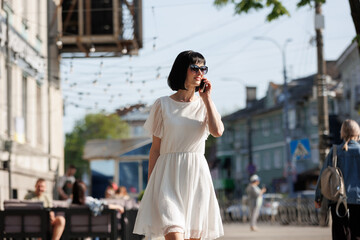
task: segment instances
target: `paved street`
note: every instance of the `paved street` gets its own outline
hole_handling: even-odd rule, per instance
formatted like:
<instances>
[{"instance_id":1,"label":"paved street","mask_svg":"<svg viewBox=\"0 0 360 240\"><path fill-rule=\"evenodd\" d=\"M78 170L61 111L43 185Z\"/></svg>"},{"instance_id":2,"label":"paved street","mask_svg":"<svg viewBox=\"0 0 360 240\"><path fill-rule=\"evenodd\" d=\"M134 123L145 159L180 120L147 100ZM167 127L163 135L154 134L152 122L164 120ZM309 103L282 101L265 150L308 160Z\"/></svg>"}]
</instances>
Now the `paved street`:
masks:
<instances>
[{"instance_id":1,"label":"paved street","mask_svg":"<svg viewBox=\"0 0 360 240\"><path fill-rule=\"evenodd\" d=\"M219 238L219 240L277 240L314 240L312 239L321 240L327 240L331 239L331 228L329 227L324 228L315 226L285 226L274 224L275 225L267 224L259 224L259 231L255 232L251 232L248 224L231 223L231 224L224 224L225 237Z\"/></svg>"}]
</instances>

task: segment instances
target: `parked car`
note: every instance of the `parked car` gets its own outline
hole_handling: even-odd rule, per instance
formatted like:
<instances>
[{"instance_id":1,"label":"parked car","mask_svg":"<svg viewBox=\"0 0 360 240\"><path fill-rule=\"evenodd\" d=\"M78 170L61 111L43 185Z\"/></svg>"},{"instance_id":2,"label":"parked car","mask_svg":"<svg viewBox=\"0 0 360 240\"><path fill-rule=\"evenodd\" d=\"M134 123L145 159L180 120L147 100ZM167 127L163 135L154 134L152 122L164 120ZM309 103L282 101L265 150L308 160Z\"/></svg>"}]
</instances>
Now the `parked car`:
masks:
<instances>
[{"instance_id":1,"label":"parked car","mask_svg":"<svg viewBox=\"0 0 360 240\"><path fill-rule=\"evenodd\" d=\"M260 216L264 217L268 217L275 216L278 214L278 208L283 198L284 197L280 194L274 193L267 193L263 194L263 204L260 210Z\"/></svg>"},{"instance_id":2,"label":"parked car","mask_svg":"<svg viewBox=\"0 0 360 240\"><path fill-rule=\"evenodd\" d=\"M250 214L249 208L247 204L247 198L245 195L240 202L230 205L227 209L226 207L226 212L232 221L248 221Z\"/></svg>"}]
</instances>

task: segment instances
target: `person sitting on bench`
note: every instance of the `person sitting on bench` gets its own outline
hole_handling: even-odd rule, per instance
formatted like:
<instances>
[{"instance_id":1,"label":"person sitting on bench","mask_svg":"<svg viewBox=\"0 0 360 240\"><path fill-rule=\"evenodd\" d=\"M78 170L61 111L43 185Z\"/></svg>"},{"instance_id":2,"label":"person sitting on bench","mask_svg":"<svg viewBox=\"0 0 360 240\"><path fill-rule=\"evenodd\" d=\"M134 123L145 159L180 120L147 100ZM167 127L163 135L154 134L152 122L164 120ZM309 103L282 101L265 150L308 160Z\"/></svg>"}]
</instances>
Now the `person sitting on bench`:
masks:
<instances>
[{"instance_id":1,"label":"person sitting on bench","mask_svg":"<svg viewBox=\"0 0 360 240\"><path fill-rule=\"evenodd\" d=\"M34 192L30 192L25 196L25 200L27 200L42 201L44 205L45 208L51 208L52 206L52 202L51 202L49 197L45 194L46 188L46 184L45 179L41 178L39 178L36 182L35 186L35 190ZM50 221L52 228L52 240L58 240L60 239L65 227L65 218L62 216L55 216L54 212L52 210L50 213Z\"/></svg>"},{"instance_id":2,"label":"person sitting on bench","mask_svg":"<svg viewBox=\"0 0 360 240\"><path fill-rule=\"evenodd\" d=\"M86 196L86 187L85 183L79 180L76 180L73 186L73 198L72 202L73 204L86 205L88 206L95 216L100 214L102 210L103 210L105 206L109 208L110 209L114 209L122 213L124 212L124 207L119 205L111 204L107 204L106 201L101 200L94 198L90 196Z\"/></svg>"}]
</instances>

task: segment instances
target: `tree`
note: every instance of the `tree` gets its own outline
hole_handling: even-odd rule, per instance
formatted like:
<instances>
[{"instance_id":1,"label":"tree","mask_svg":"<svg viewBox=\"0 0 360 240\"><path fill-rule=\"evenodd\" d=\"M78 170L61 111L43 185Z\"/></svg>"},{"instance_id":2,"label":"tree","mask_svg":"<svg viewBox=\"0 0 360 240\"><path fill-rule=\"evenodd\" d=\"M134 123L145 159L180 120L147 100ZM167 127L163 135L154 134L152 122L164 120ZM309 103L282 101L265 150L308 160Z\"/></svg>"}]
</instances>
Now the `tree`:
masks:
<instances>
[{"instance_id":1,"label":"tree","mask_svg":"<svg viewBox=\"0 0 360 240\"><path fill-rule=\"evenodd\" d=\"M103 113L96 114L88 114L81 120L77 121L73 130L71 133L66 134L65 147L65 165L73 164L77 169L76 177L80 178L84 173L89 171L89 162L82 159L84 147L87 140L94 139L116 139L128 137L129 133L129 129L128 124L124 121L116 114L111 114L107 115Z\"/></svg>"},{"instance_id":2,"label":"tree","mask_svg":"<svg viewBox=\"0 0 360 240\"><path fill-rule=\"evenodd\" d=\"M238 1L232 0L214 0L214 4L219 7L225 6L230 3L235 5L235 13L237 14L248 13L251 9L258 10L265 8L272 8L271 12L267 16L266 18L269 22L278 18L285 15L290 16L290 14L284 5L283 5L281 0L242 0ZM359 53L360 53L360 0L349 0L351 12L352 17L357 35L354 39L354 41L357 41ZM309 6L313 7L315 2L320 3L325 3L327 0L298 0L297 7Z\"/></svg>"}]
</instances>

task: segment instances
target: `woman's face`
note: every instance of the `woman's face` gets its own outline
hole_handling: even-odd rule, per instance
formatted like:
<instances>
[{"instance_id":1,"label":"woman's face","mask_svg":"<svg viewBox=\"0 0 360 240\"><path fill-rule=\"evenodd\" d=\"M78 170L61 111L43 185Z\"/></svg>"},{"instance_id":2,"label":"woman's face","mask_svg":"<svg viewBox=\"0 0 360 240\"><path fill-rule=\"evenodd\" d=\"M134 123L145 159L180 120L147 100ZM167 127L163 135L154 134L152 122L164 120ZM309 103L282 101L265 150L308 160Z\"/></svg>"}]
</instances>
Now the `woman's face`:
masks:
<instances>
[{"instance_id":1,"label":"woman's face","mask_svg":"<svg viewBox=\"0 0 360 240\"><path fill-rule=\"evenodd\" d=\"M198 67L201 67L205 65L202 63L196 63L189 66L187 70L187 76L185 82L185 88L187 89L191 89L199 86L204 76L204 72L199 69L195 67L195 69L192 65L194 65Z\"/></svg>"}]
</instances>

